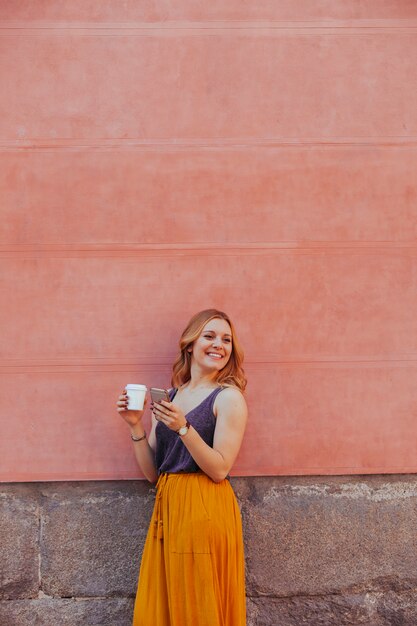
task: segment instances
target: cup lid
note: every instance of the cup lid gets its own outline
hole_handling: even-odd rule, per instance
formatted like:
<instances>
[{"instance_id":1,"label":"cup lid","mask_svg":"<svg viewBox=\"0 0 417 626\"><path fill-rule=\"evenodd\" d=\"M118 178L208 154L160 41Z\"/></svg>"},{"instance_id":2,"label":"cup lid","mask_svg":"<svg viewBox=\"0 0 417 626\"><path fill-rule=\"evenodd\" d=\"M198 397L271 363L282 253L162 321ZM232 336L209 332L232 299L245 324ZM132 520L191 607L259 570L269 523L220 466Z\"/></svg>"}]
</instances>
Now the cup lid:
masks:
<instances>
[{"instance_id":1,"label":"cup lid","mask_svg":"<svg viewBox=\"0 0 417 626\"><path fill-rule=\"evenodd\" d=\"M127 384L125 388L128 389L145 390L146 392L147 388L146 385L140 384Z\"/></svg>"}]
</instances>

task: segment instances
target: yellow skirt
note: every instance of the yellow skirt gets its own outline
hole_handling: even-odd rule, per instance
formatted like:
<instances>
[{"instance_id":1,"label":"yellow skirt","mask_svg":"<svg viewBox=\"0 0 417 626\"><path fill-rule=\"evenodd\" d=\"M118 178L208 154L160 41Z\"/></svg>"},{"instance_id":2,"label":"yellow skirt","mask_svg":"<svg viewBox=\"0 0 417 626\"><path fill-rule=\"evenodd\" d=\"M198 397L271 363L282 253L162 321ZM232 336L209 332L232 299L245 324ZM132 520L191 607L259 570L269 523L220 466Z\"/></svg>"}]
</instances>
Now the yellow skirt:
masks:
<instances>
[{"instance_id":1,"label":"yellow skirt","mask_svg":"<svg viewBox=\"0 0 417 626\"><path fill-rule=\"evenodd\" d=\"M159 477L155 504L141 562L138 587L134 609L133 626L246 626L244 556L241 518L239 508L230 482L226 479L219 483L215 483L203 473L186 473L182 474L163 474Z\"/></svg>"}]
</instances>

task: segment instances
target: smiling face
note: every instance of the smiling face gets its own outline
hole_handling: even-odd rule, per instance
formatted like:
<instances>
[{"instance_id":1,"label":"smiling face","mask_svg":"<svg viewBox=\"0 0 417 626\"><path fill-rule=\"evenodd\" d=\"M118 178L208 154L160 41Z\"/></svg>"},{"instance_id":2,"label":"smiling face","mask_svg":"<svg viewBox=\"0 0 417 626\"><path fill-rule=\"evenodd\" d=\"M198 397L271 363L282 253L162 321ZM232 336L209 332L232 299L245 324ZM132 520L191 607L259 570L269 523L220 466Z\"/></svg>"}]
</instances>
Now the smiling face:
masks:
<instances>
[{"instance_id":1,"label":"smiling face","mask_svg":"<svg viewBox=\"0 0 417 626\"><path fill-rule=\"evenodd\" d=\"M219 318L214 318L205 324L199 336L194 342L192 348L192 359L194 363L199 365L201 368L219 371L226 365L230 358L232 351L232 331L230 326L226 320Z\"/></svg>"}]
</instances>

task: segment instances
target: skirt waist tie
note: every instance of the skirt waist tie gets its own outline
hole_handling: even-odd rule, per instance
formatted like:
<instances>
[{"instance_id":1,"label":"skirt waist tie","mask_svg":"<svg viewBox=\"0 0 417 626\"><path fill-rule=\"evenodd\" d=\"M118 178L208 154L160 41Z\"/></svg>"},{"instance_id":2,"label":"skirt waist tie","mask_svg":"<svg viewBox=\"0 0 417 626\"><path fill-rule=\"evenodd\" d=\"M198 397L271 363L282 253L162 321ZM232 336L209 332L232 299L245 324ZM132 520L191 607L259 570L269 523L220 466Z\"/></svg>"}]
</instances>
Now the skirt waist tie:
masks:
<instances>
[{"instance_id":1,"label":"skirt waist tie","mask_svg":"<svg viewBox=\"0 0 417 626\"><path fill-rule=\"evenodd\" d=\"M161 503L163 492L164 487L167 481L168 475L167 473L162 473L159 477L156 486L157 492L156 496L155 509L155 518L153 524L153 537L163 541L163 520L161 516Z\"/></svg>"}]
</instances>

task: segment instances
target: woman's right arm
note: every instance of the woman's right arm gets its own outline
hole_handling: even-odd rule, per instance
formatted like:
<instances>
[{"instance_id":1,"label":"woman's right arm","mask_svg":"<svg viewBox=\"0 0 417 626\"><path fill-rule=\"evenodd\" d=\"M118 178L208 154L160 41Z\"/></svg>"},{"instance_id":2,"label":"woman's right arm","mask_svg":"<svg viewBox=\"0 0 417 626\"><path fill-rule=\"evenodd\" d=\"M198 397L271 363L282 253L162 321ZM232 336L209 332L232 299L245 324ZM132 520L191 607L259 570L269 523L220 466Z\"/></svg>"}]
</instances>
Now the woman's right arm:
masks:
<instances>
[{"instance_id":1,"label":"woman's right arm","mask_svg":"<svg viewBox=\"0 0 417 626\"><path fill-rule=\"evenodd\" d=\"M149 482L154 483L158 480L158 474L155 462L155 449L156 445L155 428L157 422L152 415L152 428L149 437L136 442L132 440L136 460L143 473ZM134 437L139 438L145 436L145 430L142 423L142 418L145 410L138 411L127 409L128 402L127 391L123 390L122 395L120 395L117 404L117 410L122 418L126 421L130 428L130 432Z\"/></svg>"}]
</instances>

